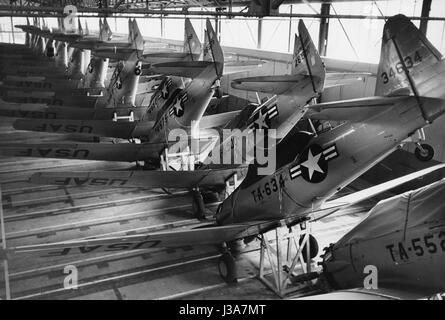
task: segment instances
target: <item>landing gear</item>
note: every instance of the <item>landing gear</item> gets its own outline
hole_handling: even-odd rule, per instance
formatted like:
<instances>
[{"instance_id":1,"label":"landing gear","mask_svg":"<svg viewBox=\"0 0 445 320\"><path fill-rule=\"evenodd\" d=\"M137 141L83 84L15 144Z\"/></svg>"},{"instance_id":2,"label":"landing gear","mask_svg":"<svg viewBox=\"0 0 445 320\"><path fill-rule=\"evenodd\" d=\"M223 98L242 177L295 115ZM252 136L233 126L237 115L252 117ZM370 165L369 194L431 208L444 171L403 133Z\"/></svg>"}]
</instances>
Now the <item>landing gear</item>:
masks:
<instances>
[{"instance_id":1,"label":"landing gear","mask_svg":"<svg viewBox=\"0 0 445 320\"><path fill-rule=\"evenodd\" d=\"M431 146L427 144L422 144L418 143L416 144L417 148L415 150L415 155L418 160L426 162L426 161L430 161L433 158L434 154L434 150Z\"/></svg>"},{"instance_id":2,"label":"landing gear","mask_svg":"<svg viewBox=\"0 0 445 320\"><path fill-rule=\"evenodd\" d=\"M235 259L229 251L225 251L221 256L219 259L218 263L218 267L220 275L224 280L227 284L232 284L237 282L237 275Z\"/></svg>"},{"instance_id":3,"label":"landing gear","mask_svg":"<svg viewBox=\"0 0 445 320\"><path fill-rule=\"evenodd\" d=\"M203 197L201 193L198 188L196 188L192 190L192 194L193 198L192 207L195 217L199 220L206 220L206 214L208 210L205 206Z\"/></svg>"},{"instance_id":4,"label":"landing gear","mask_svg":"<svg viewBox=\"0 0 445 320\"><path fill-rule=\"evenodd\" d=\"M403 141L404 143L407 142L413 143L417 146L414 153L417 159L424 162L429 161L434 157L434 149L429 145L421 142L425 141L425 134L423 129L420 129Z\"/></svg>"}]
</instances>

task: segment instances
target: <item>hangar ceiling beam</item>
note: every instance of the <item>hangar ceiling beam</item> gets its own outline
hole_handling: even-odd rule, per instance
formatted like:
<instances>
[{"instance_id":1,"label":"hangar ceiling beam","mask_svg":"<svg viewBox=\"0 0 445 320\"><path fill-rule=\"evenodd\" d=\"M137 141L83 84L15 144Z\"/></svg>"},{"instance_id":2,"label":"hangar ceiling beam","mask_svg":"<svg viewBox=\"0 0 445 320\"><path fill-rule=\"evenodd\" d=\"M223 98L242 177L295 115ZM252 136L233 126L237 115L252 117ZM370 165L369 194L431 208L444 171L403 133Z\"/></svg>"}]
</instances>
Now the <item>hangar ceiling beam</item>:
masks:
<instances>
[{"instance_id":1,"label":"hangar ceiling beam","mask_svg":"<svg viewBox=\"0 0 445 320\"><path fill-rule=\"evenodd\" d=\"M426 35L427 31L428 24L429 12L430 14L432 0L423 0L421 16L421 17L425 19L420 20L420 24L419 28L422 33Z\"/></svg>"},{"instance_id":2,"label":"hangar ceiling beam","mask_svg":"<svg viewBox=\"0 0 445 320\"><path fill-rule=\"evenodd\" d=\"M242 18L254 18L261 15L253 15L245 11L230 12L216 11L212 11L188 10L184 12L179 10L165 9L129 8L116 8L110 7L106 9L79 7L77 16L93 17L91 14L104 15L116 15L116 17L148 18L152 17L155 18L162 15L166 18L172 18L174 19L187 17L213 17L217 16L221 19L237 17ZM64 17L63 12L63 8L57 7L48 7L18 6L0 5L0 16L43 17ZM385 16L377 15L371 16L367 15L341 14L337 15L329 14L318 14L314 13L308 14L296 13L287 13L284 12L273 15L273 18L298 18L317 19L324 18L329 19L333 18L340 19L370 19L387 20L392 16ZM445 21L445 17L434 17L424 18L417 16L409 16L409 20L420 20Z\"/></svg>"},{"instance_id":3,"label":"hangar ceiling beam","mask_svg":"<svg viewBox=\"0 0 445 320\"><path fill-rule=\"evenodd\" d=\"M327 50L328 40L329 22L329 18L325 17L330 15L330 3L323 3L321 6L321 15L319 33L318 51L321 56L326 56Z\"/></svg>"}]
</instances>

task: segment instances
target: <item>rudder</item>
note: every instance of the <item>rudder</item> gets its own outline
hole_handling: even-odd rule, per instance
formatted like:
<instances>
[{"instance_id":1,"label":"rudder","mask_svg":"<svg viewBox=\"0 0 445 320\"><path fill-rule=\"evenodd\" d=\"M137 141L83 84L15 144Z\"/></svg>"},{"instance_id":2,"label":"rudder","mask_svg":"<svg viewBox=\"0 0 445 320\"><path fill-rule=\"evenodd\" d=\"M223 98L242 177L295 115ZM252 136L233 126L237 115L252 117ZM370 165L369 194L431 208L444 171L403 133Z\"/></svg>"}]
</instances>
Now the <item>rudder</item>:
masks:
<instances>
[{"instance_id":1,"label":"rudder","mask_svg":"<svg viewBox=\"0 0 445 320\"><path fill-rule=\"evenodd\" d=\"M417 92L416 85L422 78L424 69L430 67L442 59L442 54L435 48L421 31L404 15L398 15L389 18L384 27L381 51L375 95L378 96L401 95L422 95L422 93Z\"/></svg>"}]
</instances>

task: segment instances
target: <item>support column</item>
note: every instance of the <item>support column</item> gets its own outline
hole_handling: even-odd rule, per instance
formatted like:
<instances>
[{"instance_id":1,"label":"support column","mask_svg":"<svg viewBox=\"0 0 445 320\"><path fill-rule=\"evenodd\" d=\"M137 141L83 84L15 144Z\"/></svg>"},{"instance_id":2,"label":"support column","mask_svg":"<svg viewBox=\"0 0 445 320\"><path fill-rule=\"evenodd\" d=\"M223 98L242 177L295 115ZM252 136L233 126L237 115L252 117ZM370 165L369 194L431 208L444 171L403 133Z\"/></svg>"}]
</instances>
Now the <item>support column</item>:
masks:
<instances>
[{"instance_id":1,"label":"support column","mask_svg":"<svg viewBox=\"0 0 445 320\"><path fill-rule=\"evenodd\" d=\"M293 44L292 43L292 17L290 17L289 20L288 38L288 52L290 52ZM290 5L290 15L292 15L293 11L293 5Z\"/></svg>"},{"instance_id":2,"label":"support column","mask_svg":"<svg viewBox=\"0 0 445 320\"><path fill-rule=\"evenodd\" d=\"M159 18L161 22L161 38L164 38L165 36L165 22L163 17L162 14L160 18ZM161 7L161 11L164 10L164 6L162 4Z\"/></svg>"},{"instance_id":3,"label":"support column","mask_svg":"<svg viewBox=\"0 0 445 320\"><path fill-rule=\"evenodd\" d=\"M432 0L423 0L421 16L423 18L428 18L430 13ZM427 32L428 20L425 19L421 19L419 28L422 33L426 35Z\"/></svg>"},{"instance_id":4,"label":"support column","mask_svg":"<svg viewBox=\"0 0 445 320\"><path fill-rule=\"evenodd\" d=\"M13 18L11 15L10 19L11 23L11 33L13 42L15 45L15 38L14 27Z\"/></svg>"},{"instance_id":5,"label":"support column","mask_svg":"<svg viewBox=\"0 0 445 320\"><path fill-rule=\"evenodd\" d=\"M329 23L329 19L325 17L322 17L320 21L319 37L318 50L320 55L322 56L326 56L327 52L328 39ZM330 13L330 4L328 3L323 3L321 6L321 15L329 15Z\"/></svg>"},{"instance_id":6,"label":"support column","mask_svg":"<svg viewBox=\"0 0 445 320\"><path fill-rule=\"evenodd\" d=\"M215 31L218 41L221 42L221 20L219 15L216 15L215 18ZM219 13L222 11L222 8L216 8L216 12Z\"/></svg>"},{"instance_id":7,"label":"support column","mask_svg":"<svg viewBox=\"0 0 445 320\"><path fill-rule=\"evenodd\" d=\"M258 24L257 41L257 49L261 49L262 45L262 30L263 18L258 18Z\"/></svg>"}]
</instances>

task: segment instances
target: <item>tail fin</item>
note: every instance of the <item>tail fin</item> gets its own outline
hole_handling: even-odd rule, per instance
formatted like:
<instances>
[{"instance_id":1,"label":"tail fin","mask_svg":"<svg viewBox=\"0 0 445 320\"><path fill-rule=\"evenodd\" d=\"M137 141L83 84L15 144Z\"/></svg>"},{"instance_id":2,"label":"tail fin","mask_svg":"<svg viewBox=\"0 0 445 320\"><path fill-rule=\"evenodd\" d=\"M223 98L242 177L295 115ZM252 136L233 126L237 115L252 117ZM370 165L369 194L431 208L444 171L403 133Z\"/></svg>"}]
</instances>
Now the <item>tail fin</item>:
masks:
<instances>
[{"instance_id":1,"label":"tail fin","mask_svg":"<svg viewBox=\"0 0 445 320\"><path fill-rule=\"evenodd\" d=\"M28 47L30 47L31 43L31 39L30 34L31 33L27 32L25 34L25 45ZM27 17L26 16L27 26L30 26L29 18Z\"/></svg>"},{"instance_id":2,"label":"tail fin","mask_svg":"<svg viewBox=\"0 0 445 320\"><path fill-rule=\"evenodd\" d=\"M202 47L198 37L191 23L189 18L186 18L185 21L184 45L184 52L188 52L191 56L192 60L195 60L195 57L199 57L201 53Z\"/></svg>"},{"instance_id":3,"label":"tail fin","mask_svg":"<svg viewBox=\"0 0 445 320\"><path fill-rule=\"evenodd\" d=\"M298 30L299 36L295 36L294 50L293 57L292 74L295 75L306 74L310 76L312 83L314 92L319 92L324 84L325 74L325 67L302 19L299 21Z\"/></svg>"},{"instance_id":4,"label":"tail fin","mask_svg":"<svg viewBox=\"0 0 445 320\"><path fill-rule=\"evenodd\" d=\"M99 22L99 39L100 41L104 41L105 37L103 25L102 19L100 17Z\"/></svg>"},{"instance_id":5,"label":"tail fin","mask_svg":"<svg viewBox=\"0 0 445 320\"><path fill-rule=\"evenodd\" d=\"M202 60L205 61L213 61L211 51L209 46L209 42L208 35L206 30L204 30L204 40L203 53Z\"/></svg>"},{"instance_id":6,"label":"tail fin","mask_svg":"<svg viewBox=\"0 0 445 320\"><path fill-rule=\"evenodd\" d=\"M140 74L142 73L142 63L138 60L138 56L136 52L133 52L129 58L125 61L120 61L117 65L109 84L107 91L107 98L106 100L108 107L120 104L134 105L135 101Z\"/></svg>"},{"instance_id":7,"label":"tail fin","mask_svg":"<svg viewBox=\"0 0 445 320\"><path fill-rule=\"evenodd\" d=\"M442 59L441 53L430 43L422 32L404 15L398 15L389 18L385 25L383 33L381 52L375 96L400 95L422 95L422 93L417 92L416 85L423 76L423 71Z\"/></svg>"},{"instance_id":8,"label":"tail fin","mask_svg":"<svg viewBox=\"0 0 445 320\"><path fill-rule=\"evenodd\" d=\"M87 21L85 19L85 35L89 35L90 34Z\"/></svg>"},{"instance_id":9,"label":"tail fin","mask_svg":"<svg viewBox=\"0 0 445 320\"><path fill-rule=\"evenodd\" d=\"M80 79L83 77L84 63L84 56L82 50L75 47L69 59L66 71L66 74L69 78L74 79Z\"/></svg>"},{"instance_id":10,"label":"tail fin","mask_svg":"<svg viewBox=\"0 0 445 320\"><path fill-rule=\"evenodd\" d=\"M209 19L207 17L206 24L206 33L208 37L208 46L210 50L211 55L213 59L217 76L219 78L223 75L224 61L224 57L223 52L220 46L219 41L215 32Z\"/></svg>"},{"instance_id":11,"label":"tail fin","mask_svg":"<svg viewBox=\"0 0 445 320\"><path fill-rule=\"evenodd\" d=\"M80 18L78 18L78 34L83 35L84 35L84 31L81 23Z\"/></svg>"},{"instance_id":12,"label":"tail fin","mask_svg":"<svg viewBox=\"0 0 445 320\"><path fill-rule=\"evenodd\" d=\"M128 38L128 43L132 43L133 39L133 22L131 18L128 21L128 33L129 31Z\"/></svg>"},{"instance_id":13,"label":"tail fin","mask_svg":"<svg viewBox=\"0 0 445 320\"><path fill-rule=\"evenodd\" d=\"M105 36L105 41L111 41L113 34L109 25L106 19L107 18L104 18L104 22Z\"/></svg>"},{"instance_id":14,"label":"tail fin","mask_svg":"<svg viewBox=\"0 0 445 320\"><path fill-rule=\"evenodd\" d=\"M143 51L144 47L144 41L141 33L137 24L136 19L134 19L132 24L131 25L131 29L132 37L131 41L132 45L132 48L136 49L140 51Z\"/></svg>"}]
</instances>

